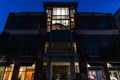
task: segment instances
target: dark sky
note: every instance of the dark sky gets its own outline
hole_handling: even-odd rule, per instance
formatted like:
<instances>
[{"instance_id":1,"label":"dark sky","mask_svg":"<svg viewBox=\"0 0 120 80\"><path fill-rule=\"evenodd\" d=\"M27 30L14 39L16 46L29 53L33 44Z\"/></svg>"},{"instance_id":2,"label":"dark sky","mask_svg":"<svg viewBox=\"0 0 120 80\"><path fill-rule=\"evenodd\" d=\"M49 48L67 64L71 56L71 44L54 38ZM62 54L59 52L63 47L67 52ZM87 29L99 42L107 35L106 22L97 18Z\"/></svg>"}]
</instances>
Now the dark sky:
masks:
<instances>
[{"instance_id":1,"label":"dark sky","mask_svg":"<svg viewBox=\"0 0 120 80\"><path fill-rule=\"evenodd\" d=\"M38 12L43 11L43 7L42 2L45 1L54 1L52 2L58 1L58 2L62 1L66 2L64 1L70 2L75 1L79 2L78 11L79 12L99 12L110 13L114 14L118 9L119 7L120 9L120 0L0 0L0 32L3 31L5 25L9 12L28 12L26 11L31 12Z\"/></svg>"}]
</instances>

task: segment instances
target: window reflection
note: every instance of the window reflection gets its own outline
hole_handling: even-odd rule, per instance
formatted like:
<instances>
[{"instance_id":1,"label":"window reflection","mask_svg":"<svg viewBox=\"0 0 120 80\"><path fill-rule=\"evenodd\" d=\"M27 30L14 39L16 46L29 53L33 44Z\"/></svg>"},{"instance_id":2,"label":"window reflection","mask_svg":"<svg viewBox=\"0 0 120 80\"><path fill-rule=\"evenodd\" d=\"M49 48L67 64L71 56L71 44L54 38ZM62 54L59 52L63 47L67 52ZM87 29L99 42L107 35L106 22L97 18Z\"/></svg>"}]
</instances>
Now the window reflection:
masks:
<instances>
[{"instance_id":1,"label":"window reflection","mask_svg":"<svg viewBox=\"0 0 120 80\"><path fill-rule=\"evenodd\" d=\"M70 20L53 20L52 23L52 30L70 30L69 21Z\"/></svg>"}]
</instances>

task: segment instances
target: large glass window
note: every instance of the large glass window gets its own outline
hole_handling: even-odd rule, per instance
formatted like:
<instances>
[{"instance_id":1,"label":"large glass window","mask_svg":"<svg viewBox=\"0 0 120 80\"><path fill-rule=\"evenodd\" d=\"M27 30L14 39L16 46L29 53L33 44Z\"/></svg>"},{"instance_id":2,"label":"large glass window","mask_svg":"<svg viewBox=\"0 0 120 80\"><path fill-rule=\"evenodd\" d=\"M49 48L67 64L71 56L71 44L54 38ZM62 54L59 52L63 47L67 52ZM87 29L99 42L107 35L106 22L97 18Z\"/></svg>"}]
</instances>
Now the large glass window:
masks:
<instances>
[{"instance_id":1,"label":"large glass window","mask_svg":"<svg viewBox=\"0 0 120 80\"><path fill-rule=\"evenodd\" d=\"M70 26L69 13L69 9L67 8L53 8L52 22L52 30L70 30Z\"/></svg>"},{"instance_id":2,"label":"large glass window","mask_svg":"<svg viewBox=\"0 0 120 80\"><path fill-rule=\"evenodd\" d=\"M0 66L0 80L2 80L3 79L5 67L4 66Z\"/></svg>"},{"instance_id":3,"label":"large glass window","mask_svg":"<svg viewBox=\"0 0 120 80\"><path fill-rule=\"evenodd\" d=\"M65 42L61 41L58 41L60 42L51 42L51 52L71 52L72 51L71 47L71 43L69 42L63 41Z\"/></svg>"},{"instance_id":4,"label":"large glass window","mask_svg":"<svg viewBox=\"0 0 120 80\"><path fill-rule=\"evenodd\" d=\"M53 8L53 15L69 15L69 9L67 8Z\"/></svg>"},{"instance_id":5,"label":"large glass window","mask_svg":"<svg viewBox=\"0 0 120 80\"><path fill-rule=\"evenodd\" d=\"M68 7L54 7L52 8L48 8L50 9L46 10L48 16L46 17L48 17L47 22L47 32L50 32L52 30L69 30L73 29L74 25L74 16L75 10L74 9L70 9L70 11ZM71 20L71 25L70 23Z\"/></svg>"},{"instance_id":6,"label":"large glass window","mask_svg":"<svg viewBox=\"0 0 120 80\"><path fill-rule=\"evenodd\" d=\"M110 76L110 80L120 80L120 67L119 63L107 63L107 67L109 68Z\"/></svg>"},{"instance_id":7,"label":"large glass window","mask_svg":"<svg viewBox=\"0 0 120 80\"><path fill-rule=\"evenodd\" d=\"M69 22L70 24L69 20L52 20L52 30L70 30L70 29Z\"/></svg>"},{"instance_id":8,"label":"large glass window","mask_svg":"<svg viewBox=\"0 0 120 80\"><path fill-rule=\"evenodd\" d=\"M109 46L109 43L111 39L110 37L101 37L101 42L103 47Z\"/></svg>"},{"instance_id":9,"label":"large glass window","mask_svg":"<svg viewBox=\"0 0 120 80\"><path fill-rule=\"evenodd\" d=\"M97 43L96 38L84 38L84 44L85 54L88 56L98 56L99 54L98 44Z\"/></svg>"},{"instance_id":10,"label":"large glass window","mask_svg":"<svg viewBox=\"0 0 120 80\"><path fill-rule=\"evenodd\" d=\"M14 65L12 64L9 66L0 66L0 80L11 80L12 76L13 70Z\"/></svg>"},{"instance_id":11,"label":"large glass window","mask_svg":"<svg viewBox=\"0 0 120 80\"><path fill-rule=\"evenodd\" d=\"M81 19L80 24L80 29L93 29L94 28L93 25L93 21L90 19Z\"/></svg>"},{"instance_id":12,"label":"large glass window","mask_svg":"<svg viewBox=\"0 0 120 80\"><path fill-rule=\"evenodd\" d=\"M110 29L110 24L108 19L100 19L96 21L98 22L97 23L98 29Z\"/></svg>"},{"instance_id":13,"label":"large glass window","mask_svg":"<svg viewBox=\"0 0 120 80\"><path fill-rule=\"evenodd\" d=\"M34 73L35 65L34 64L31 66L21 66L19 71L18 80L34 80Z\"/></svg>"}]
</instances>

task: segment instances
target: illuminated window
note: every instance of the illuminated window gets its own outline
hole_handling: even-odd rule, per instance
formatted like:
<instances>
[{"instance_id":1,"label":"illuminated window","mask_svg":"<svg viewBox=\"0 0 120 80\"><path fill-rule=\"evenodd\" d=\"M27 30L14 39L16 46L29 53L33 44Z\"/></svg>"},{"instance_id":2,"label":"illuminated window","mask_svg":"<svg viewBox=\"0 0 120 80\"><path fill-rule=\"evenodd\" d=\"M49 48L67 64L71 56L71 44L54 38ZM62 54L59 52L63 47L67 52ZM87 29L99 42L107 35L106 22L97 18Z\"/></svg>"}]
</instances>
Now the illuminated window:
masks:
<instances>
[{"instance_id":1,"label":"illuminated window","mask_svg":"<svg viewBox=\"0 0 120 80\"><path fill-rule=\"evenodd\" d=\"M35 66L34 64L31 66L21 66L19 71L18 80L33 80L34 76L34 72Z\"/></svg>"},{"instance_id":2,"label":"illuminated window","mask_svg":"<svg viewBox=\"0 0 120 80\"><path fill-rule=\"evenodd\" d=\"M67 8L53 8L53 15L69 15L69 9Z\"/></svg>"},{"instance_id":3,"label":"illuminated window","mask_svg":"<svg viewBox=\"0 0 120 80\"><path fill-rule=\"evenodd\" d=\"M11 66L0 66L0 80L11 80L13 71L14 64L9 65Z\"/></svg>"},{"instance_id":4,"label":"illuminated window","mask_svg":"<svg viewBox=\"0 0 120 80\"><path fill-rule=\"evenodd\" d=\"M51 45L51 52L71 52L72 51L71 47L71 43L69 42L63 41L65 42L59 41L61 42L52 42Z\"/></svg>"}]
</instances>

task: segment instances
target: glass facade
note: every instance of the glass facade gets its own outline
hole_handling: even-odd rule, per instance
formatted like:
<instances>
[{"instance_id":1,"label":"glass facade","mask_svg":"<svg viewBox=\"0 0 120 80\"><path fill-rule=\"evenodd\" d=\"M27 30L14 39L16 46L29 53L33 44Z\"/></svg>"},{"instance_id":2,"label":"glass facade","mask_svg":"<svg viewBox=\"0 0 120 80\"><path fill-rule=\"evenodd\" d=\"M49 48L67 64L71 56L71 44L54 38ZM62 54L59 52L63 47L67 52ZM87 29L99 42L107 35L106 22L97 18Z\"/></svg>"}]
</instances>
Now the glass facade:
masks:
<instances>
[{"instance_id":1,"label":"glass facade","mask_svg":"<svg viewBox=\"0 0 120 80\"><path fill-rule=\"evenodd\" d=\"M93 21L90 19L81 19L80 22L80 26L79 24L80 28L81 29L83 29L88 30L86 29L90 30L88 29L94 29Z\"/></svg>"},{"instance_id":2,"label":"glass facade","mask_svg":"<svg viewBox=\"0 0 120 80\"><path fill-rule=\"evenodd\" d=\"M9 66L0 66L0 80L11 80L13 71L14 65L12 64Z\"/></svg>"},{"instance_id":3,"label":"glass facade","mask_svg":"<svg viewBox=\"0 0 120 80\"><path fill-rule=\"evenodd\" d=\"M34 64L31 66L20 66L18 78L18 80L34 80L34 73L35 65Z\"/></svg>"},{"instance_id":4,"label":"glass facade","mask_svg":"<svg viewBox=\"0 0 120 80\"><path fill-rule=\"evenodd\" d=\"M106 19L102 18L97 20L97 25L98 29L110 29L111 28L110 25L109 19Z\"/></svg>"},{"instance_id":5,"label":"glass facade","mask_svg":"<svg viewBox=\"0 0 120 80\"><path fill-rule=\"evenodd\" d=\"M120 80L120 71L118 70L112 70L114 71L110 71L110 79L113 80Z\"/></svg>"},{"instance_id":6,"label":"glass facade","mask_svg":"<svg viewBox=\"0 0 120 80\"><path fill-rule=\"evenodd\" d=\"M85 51L85 55L90 56L99 56L99 50L96 38L84 38L83 41Z\"/></svg>"},{"instance_id":7,"label":"glass facade","mask_svg":"<svg viewBox=\"0 0 120 80\"><path fill-rule=\"evenodd\" d=\"M65 42L61 41L63 42L52 42L51 45L51 50L50 48L51 51L49 52L71 52L71 43L69 42Z\"/></svg>"},{"instance_id":8,"label":"glass facade","mask_svg":"<svg viewBox=\"0 0 120 80\"><path fill-rule=\"evenodd\" d=\"M88 80L105 80L104 75L103 77L103 72L100 70L92 70L88 71Z\"/></svg>"},{"instance_id":9,"label":"glass facade","mask_svg":"<svg viewBox=\"0 0 120 80\"><path fill-rule=\"evenodd\" d=\"M39 15L44 16L42 17L37 16L31 13L31 14L26 13L27 17L18 17L20 18L15 17L11 24L11 31L8 31L13 34L15 30L12 33L12 29L19 29L18 30L19 30L17 34L19 33L20 37L18 37L15 33L15 42L11 46L11 48L16 54L18 50L19 51L21 58L14 61L16 64L18 60L19 67L18 64L15 69L16 71L20 70L18 74L14 74L14 76L17 76L18 80L33 80L36 78L42 78L43 76L49 80L73 80L80 77L80 74L84 79L89 78L89 80L107 80L106 75L104 71L104 67L99 52L100 54L99 47L101 51L101 44L103 47L107 46L110 38L106 35L111 35L115 33L115 34L118 32L112 32L112 30L108 30L110 29L110 25L112 25L107 18L99 18L97 17L102 15L99 13L76 13L79 15L75 15L77 4L74 5L74 3L70 3L70 7L68 2L65 6L65 8L62 2L62 6L60 2L61 7L59 7L55 5L50 6L51 3L47 3L48 5L49 6L45 5L46 10L45 10L47 14L47 26L45 25L46 23L42 18L46 18L45 13ZM0 80L11 80L12 75L14 66L9 65L11 66L0 66ZM111 70L108 66L110 74L110 76L111 80L119 80L120 78L120 70L116 69L113 66ZM101 62L102 66L96 66L86 67L86 63L90 61L89 60L96 63ZM23 61L26 60L35 61L35 64L34 64L30 66L22 66L28 64ZM40 58L38 57L42 55L37 55L38 51L38 50L42 50L38 52L41 52L43 57ZM29 32L24 34L24 32L25 28ZM76 18L77 16L76 23L76 27L75 24L74 17ZM20 59L21 60L24 64L19 64ZM47 34L46 31L44 34L44 29L45 31L47 27ZM104 32L105 31L101 29L109 29ZM34 15L30 18L26 18L30 16ZM21 28L23 32L19 32ZM46 40L46 44L44 46L44 44ZM41 74L43 70L43 74L41 76ZM84 58L84 55L81 54L86 54ZM25 35L23 36L21 38L21 35ZM43 63L43 67L42 69L42 65ZM98 28L98 33L97 31ZM36 71L39 70L38 72ZM35 74L38 73L40 74Z\"/></svg>"},{"instance_id":10,"label":"glass facade","mask_svg":"<svg viewBox=\"0 0 120 80\"><path fill-rule=\"evenodd\" d=\"M101 37L101 42L103 47L109 46L109 43L111 39L111 38L107 36L105 37Z\"/></svg>"},{"instance_id":11,"label":"glass facade","mask_svg":"<svg viewBox=\"0 0 120 80\"><path fill-rule=\"evenodd\" d=\"M63 16L68 15L69 15L69 9L67 8L53 8L53 15L65 15Z\"/></svg>"},{"instance_id":12,"label":"glass facade","mask_svg":"<svg viewBox=\"0 0 120 80\"><path fill-rule=\"evenodd\" d=\"M110 79L113 80L120 80L120 66L118 65L115 64L117 63L107 63L107 67L109 68L110 75Z\"/></svg>"},{"instance_id":13,"label":"glass facade","mask_svg":"<svg viewBox=\"0 0 120 80\"><path fill-rule=\"evenodd\" d=\"M72 9L70 11L68 7L54 7L50 9L47 9L46 11L48 16L46 17L48 17L47 22L47 27L48 25L47 30L47 32L50 32L52 30L72 30L70 29L74 27L74 15L75 11L76 10Z\"/></svg>"},{"instance_id":14,"label":"glass facade","mask_svg":"<svg viewBox=\"0 0 120 80\"><path fill-rule=\"evenodd\" d=\"M39 17L35 17L31 18L32 17L26 18L24 16L20 16L22 17L15 18L12 20L11 21L11 26L8 28L13 29L27 29L32 30L30 29L34 30L32 29L36 30L34 29L40 29L41 25L40 24L41 22Z\"/></svg>"}]
</instances>

